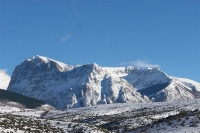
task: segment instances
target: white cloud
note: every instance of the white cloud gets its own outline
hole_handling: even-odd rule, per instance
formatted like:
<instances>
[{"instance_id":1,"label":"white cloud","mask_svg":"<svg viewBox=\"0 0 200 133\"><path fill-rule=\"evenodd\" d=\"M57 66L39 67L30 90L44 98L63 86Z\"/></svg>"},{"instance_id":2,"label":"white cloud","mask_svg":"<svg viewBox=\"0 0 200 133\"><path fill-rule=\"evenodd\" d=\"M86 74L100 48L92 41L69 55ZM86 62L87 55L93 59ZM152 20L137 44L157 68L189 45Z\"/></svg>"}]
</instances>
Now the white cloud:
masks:
<instances>
[{"instance_id":1,"label":"white cloud","mask_svg":"<svg viewBox=\"0 0 200 133\"><path fill-rule=\"evenodd\" d=\"M105 40L104 44L108 44L109 42L110 37L109 37Z\"/></svg>"},{"instance_id":2,"label":"white cloud","mask_svg":"<svg viewBox=\"0 0 200 133\"><path fill-rule=\"evenodd\" d=\"M8 71L8 69L6 68L1 70L3 70L3 71L7 73Z\"/></svg>"},{"instance_id":3,"label":"white cloud","mask_svg":"<svg viewBox=\"0 0 200 133\"><path fill-rule=\"evenodd\" d=\"M143 61L139 59L140 60L135 61L125 62L121 63L122 66L133 66L138 67L145 68L152 67L150 68L159 67L161 66L158 64L151 64L150 61Z\"/></svg>"},{"instance_id":4,"label":"white cloud","mask_svg":"<svg viewBox=\"0 0 200 133\"><path fill-rule=\"evenodd\" d=\"M61 38L61 42L64 42L73 36L72 34L67 34L65 37Z\"/></svg>"}]
</instances>

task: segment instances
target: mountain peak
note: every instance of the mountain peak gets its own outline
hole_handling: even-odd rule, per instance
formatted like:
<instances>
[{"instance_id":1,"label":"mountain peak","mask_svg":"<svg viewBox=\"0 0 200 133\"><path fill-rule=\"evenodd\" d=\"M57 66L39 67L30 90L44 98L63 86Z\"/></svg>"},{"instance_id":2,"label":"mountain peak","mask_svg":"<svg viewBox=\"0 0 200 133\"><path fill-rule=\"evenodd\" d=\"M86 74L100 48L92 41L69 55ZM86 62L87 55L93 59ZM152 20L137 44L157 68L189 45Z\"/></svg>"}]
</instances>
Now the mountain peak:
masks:
<instances>
[{"instance_id":1,"label":"mountain peak","mask_svg":"<svg viewBox=\"0 0 200 133\"><path fill-rule=\"evenodd\" d=\"M161 69L157 67L148 67L147 70L157 71L161 71Z\"/></svg>"},{"instance_id":2,"label":"mountain peak","mask_svg":"<svg viewBox=\"0 0 200 133\"><path fill-rule=\"evenodd\" d=\"M84 65L88 66L97 67L99 66L99 65L95 63L89 63Z\"/></svg>"},{"instance_id":3,"label":"mountain peak","mask_svg":"<svg viewBox=\"0 0 200 133\"><path fill-rule=\"evenodd\" d=\"M97 64L95 63L91 63L93 64L89 64L95 69L99 68L101 67Z\"/></svg>"},{"instance_id":4,"label":"mountain peak","mask_svg":"<svg viewBox=\"0 0 200 133\"><path fill-rule=\"evenodd\" d=\"M34 56L33 57L26 60L24 61L26 62L30 62L36 66L40 66L42 64L48 64L49 67L53 65L54 63L55 65L59 70L59 71L63 72L64 71L72 70L74 67L71 65L66 64L55 60L50 58L45 57L45 56L36 55Z\"/></svg>"},{"instance_id":5,"label":"mountain peak","mask_svg":"<svg viewBox=\"0 0 200 133\"><path fill-rule=\"evenodd\" d=\"M43 61L44 63L48 63L50 61L56 61L54 60L46 57L44 56L37 55L33 56L33 57L26 60L27 61Z\"/></svg>"},{"instance_id":6,"label":"mountain peak","mask_svg":"<svg viewBox=\"0 0 200 133\"><path fill-rule=\"evenodd\" d=\"M98 64L94 63L91 64L94 66L100 66Z\"/></svg>"},{"instance_id":7,"label":"mountain peak","mask_svg":"<svg viewBox=\"0 0 200 133\"><path fill-rule=\"evenodd\" d=\"M45 61L52 60L44 56L36 55L37 56L33 56L33 58L37 58L41 59Z\"/></svg>"},{"instance_id":8,"label":"mountain peak","mask_svg":"<svg viewBox=\"0 0 200 133\"><path fill-rule=\"evenodd\" d=\"M91 69L95 70L100 68L102 67L95 63L89 63L91 64L87 64L78 66L78 67L87 68L93 70Z\"/></svg>"},{"instance_id":9,"label":"mountain peak","mask_svg":"<svg viewBox=\"0 0 200 133\"><path fill-rule=\"evenodd\" d=\"M160 69L158 67L154 67L152 68L148 68L147 67L146 72L153 74L154 73L159 73L165 77L168 77L166 78L171 79L169 76Z\"/></svg>"}]
</instances>

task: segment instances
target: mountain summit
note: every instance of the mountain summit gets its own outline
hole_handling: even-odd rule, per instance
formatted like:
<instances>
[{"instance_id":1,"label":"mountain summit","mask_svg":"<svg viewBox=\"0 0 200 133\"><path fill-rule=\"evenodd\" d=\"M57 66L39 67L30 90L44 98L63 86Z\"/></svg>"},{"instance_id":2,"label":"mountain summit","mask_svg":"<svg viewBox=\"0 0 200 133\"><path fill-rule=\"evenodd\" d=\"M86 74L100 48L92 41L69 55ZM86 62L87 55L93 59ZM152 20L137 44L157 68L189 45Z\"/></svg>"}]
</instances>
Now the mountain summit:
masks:
<instances>
[{"instance_id":1,"label":"mountain summit","mask_svg":"<svg viewBox=\"0 0 200 133\"><path fill-rule=\"evenodd\" d=\"M49 58L37 55L33 57L26 60L17 66L14 71L9 85L8 90L15 92L44 101L49 104L59 109L63 109L96 105L101 104L122 103L129 102L136 103L140 102L159 101L169 101L185 99L192 99L200 96L200 84L194 81L178 78L168 76L167 74L163 72L158 68L152 68L144 69L136 68L132 66L126 67L101 67L95 63L76 66L69 65Z\"/></svg>"}]
</instances>

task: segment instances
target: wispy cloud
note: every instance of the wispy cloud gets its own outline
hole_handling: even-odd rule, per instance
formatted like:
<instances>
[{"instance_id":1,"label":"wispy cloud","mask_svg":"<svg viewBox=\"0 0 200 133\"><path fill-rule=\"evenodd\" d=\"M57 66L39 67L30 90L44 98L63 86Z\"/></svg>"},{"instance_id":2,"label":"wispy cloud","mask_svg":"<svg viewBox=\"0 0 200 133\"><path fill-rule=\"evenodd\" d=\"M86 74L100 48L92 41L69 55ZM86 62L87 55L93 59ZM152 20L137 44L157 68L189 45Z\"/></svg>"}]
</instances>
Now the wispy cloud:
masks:
<instances>
[{"instance_id":1,"label":"wispy cloud","mask_svg":"<svg viewBox=\"0 0 200 133\"><path fill-rule=\"evenodd\" d=\"M71 18L73 16L80 16L78 11L77 8L77 4L78 2L77 1L73 1L72 3L71 1L71 8L72 10L69 16Z\"/></svg>"},{"instance_id":2,"label":"wispy cloud","mask_svg":"<svg viewBox=\"0 0 200 133\"><path fill-rule=\"evenodd\" d=\"M139 60L136 61L124 62L119 65L126 66L132 66L144 68L152 67L152 68L156 67L160 67L160 65L158 64L151 64L150 61L144 61L139 59Z\"/></svg>"},{"instance_id":3,"label":"wispy cloud","mask_svg":"<svg viewBox=\"0 0 200 133\"><path fill-rule=\"evenodd\" d=\"M0 69L6 73L8 72L8 69L6 68L2 69Z\"/></svg>"},{"instance_id":4,"label":"wispy cloud","mask_svg":"<svg viewBox=\"0 0 200 133\"><path fill-rule=\"evenodd\" d=\"M109 37L105 40L104 44L108 44L109 42L110 37Z\"/></svg>"},{"instance_id":5,"label":"wispy cloud","mask_svg":"<svg viewBox=\"0 0 200 133\"><path fill-rule=\"evenodd\" d=\"M7 73L8 71L8 69L6 68L2 70Z\"/></svg>"},{"instance_id":6,"label":"wispy cloud","mask_svg":"<svg viewBox=\"0 0 200 133\"><path fill-rule=\"evenodd\" d=\"M61 37L61 42L65 42L66 41L74 35L70 34L66 34L62 39Z\"/></svg>"}]
</instances>

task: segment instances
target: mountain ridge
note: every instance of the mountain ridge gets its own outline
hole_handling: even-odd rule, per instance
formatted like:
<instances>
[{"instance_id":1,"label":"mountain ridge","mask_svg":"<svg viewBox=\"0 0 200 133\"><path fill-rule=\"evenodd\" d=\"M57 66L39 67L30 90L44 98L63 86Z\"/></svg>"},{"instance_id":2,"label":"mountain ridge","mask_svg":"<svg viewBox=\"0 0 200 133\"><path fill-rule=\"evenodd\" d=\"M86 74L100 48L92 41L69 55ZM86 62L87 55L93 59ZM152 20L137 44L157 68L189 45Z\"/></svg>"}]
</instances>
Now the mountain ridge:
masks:
<instances>
[{"instance_id":1,"label":"mountain ridge","mask_svg":"<svg viewBox=\"0 0 200 133\"><path fill-rule=\"evenodd\" d=\"M42 100L55 107L61 109L73 108L78 107L91 106L101 104L121 103L126 102L131 102L135 103L139 102L160 101L169 101L185 99L192 99L200 96L199 92L194 92L194 86L198 90L200 90L199 83L194 84L191 82L193 89L185 85L183 81L182 83L179 78L174 78L169 76L158 68L154 68L142 69L131 66L125 67L102 67L94 63L76 66L69 65L46 57L37 55L33 57L26 60L17 66L14 71L9 85L8 90L22 94L28 96ZM174 94L178 94L178 98L173 96Z\"/></svg>"}]
</instances>

